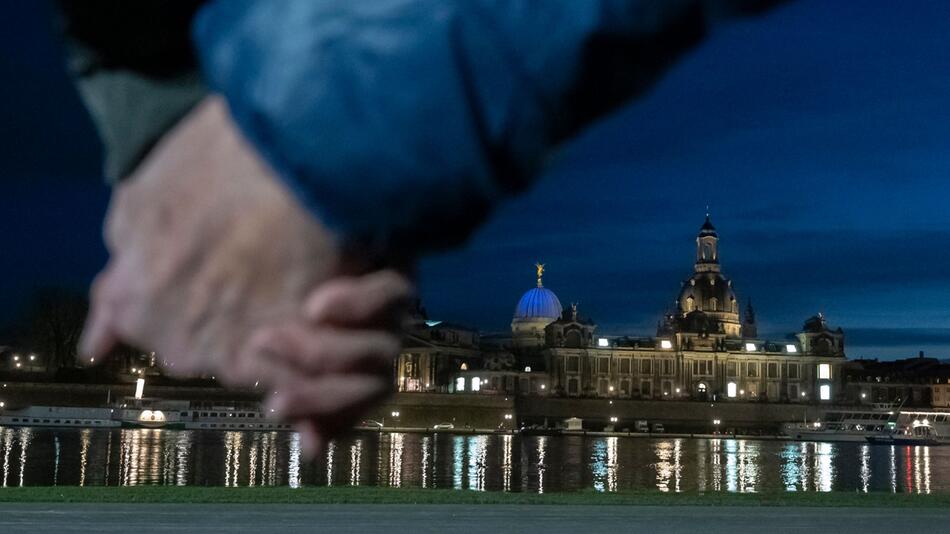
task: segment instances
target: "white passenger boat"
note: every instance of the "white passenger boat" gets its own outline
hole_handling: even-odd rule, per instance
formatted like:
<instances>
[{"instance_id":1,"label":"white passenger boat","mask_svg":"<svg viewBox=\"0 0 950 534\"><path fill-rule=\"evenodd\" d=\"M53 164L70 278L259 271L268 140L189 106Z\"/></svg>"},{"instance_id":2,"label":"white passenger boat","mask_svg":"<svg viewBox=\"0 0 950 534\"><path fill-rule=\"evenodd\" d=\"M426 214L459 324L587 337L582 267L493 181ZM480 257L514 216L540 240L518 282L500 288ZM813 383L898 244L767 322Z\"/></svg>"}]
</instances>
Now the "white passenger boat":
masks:
<instances>
[{"instance_id":1,"label":"white passenger boat","mask_svg":"<svg viewBox=\"0 0 950 534\"><path fill-rule=\"evenodd\" d=\"M939 412L909 412L915 417L909 426L900 427L891 433L868 437L867 441L873 444L908 446L915 446L919 445L932 446L950 444L950 414Z\"/></svg>"},{"instance_id":2,"label":"white passenger boat","mask_svg":"<svg viewBox=\"0 0 950 534\"><path fill-rule=\"evenodd\" d=\"M902 435L909 436L917 421L924 421L941 435L950 436L950 411L909 410L889 404L877 404L868 410L863 408L830 410L821 419L810 422L790 423L783 426L783 432L792 439L807 441L846 442L864 442Z\"/></svg>"},{"instance_id":3,"label":"white passenger boat","mask_svg":"<svg viewBox=\"0 0 950 534\"><path fill-rule=\"evenodd\" d=\"M183 423L184 429L203 430L243 430L266 431L289 431L293 430L292 424L266 417L264 411L258 407L248 408L229 406L211 406L209 407L191 407L178 413L178 417Z\"/></svg>"},{"instance_id":4,"label":"white passenger boat","mask_svg":"<svg viewBox=\"0 0 950 534\"><path fill-rule=\"evenodd\" d=\"M85 408L49 406L33 406L17 409L0 409L0 426L59 427L88 428L138 428L180 430L275 431L293 431L292 424L266 417L264 412L257 404L235 405L212 405L182 401L170 401L154 399L131 399L125 399L110 407Z\"/></svg>"},{"instance_id":5,"label":"white passenger boat","mask_svg":"<svg viewBox=\"0 0 950 534\"><path fill-rule=\"evenodd\" d=\"M30 406L25 408L10 410L0 410L0 426L60 427L97 428L113 428L121 426L121 422L114 418L114 410L110 408L89 408L46 406Z\"/></svg>"}]
</instances>

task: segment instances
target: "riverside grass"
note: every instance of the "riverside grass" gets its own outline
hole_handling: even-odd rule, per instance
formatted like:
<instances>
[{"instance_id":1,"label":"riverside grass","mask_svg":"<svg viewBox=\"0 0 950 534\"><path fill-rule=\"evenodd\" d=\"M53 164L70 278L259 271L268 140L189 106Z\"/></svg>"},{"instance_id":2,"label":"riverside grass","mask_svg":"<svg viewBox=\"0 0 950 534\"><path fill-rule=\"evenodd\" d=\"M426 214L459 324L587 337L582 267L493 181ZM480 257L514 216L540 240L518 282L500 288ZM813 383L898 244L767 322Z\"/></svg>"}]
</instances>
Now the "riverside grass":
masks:
<instances>
[{"instance_id":1,"label":"riverside grass","mask_svg":"<svg viewBox=\"0 0 950 534\"><path fill-rule=\"evenodd\" d=\"M332 504L381 504L566 505L699 506L846 507L886 507L937 508L950 506L950 494L914 494L834 492L730 493L667 493L656 491L605 493L590 491L539 494L525 493L482 492L463 490L362 487L259 487L247 488L142 486L138 487L22 487L0 489L0 503L110 503L219 504L299 504L303 505Z\"/></svg>"}]
</instances>

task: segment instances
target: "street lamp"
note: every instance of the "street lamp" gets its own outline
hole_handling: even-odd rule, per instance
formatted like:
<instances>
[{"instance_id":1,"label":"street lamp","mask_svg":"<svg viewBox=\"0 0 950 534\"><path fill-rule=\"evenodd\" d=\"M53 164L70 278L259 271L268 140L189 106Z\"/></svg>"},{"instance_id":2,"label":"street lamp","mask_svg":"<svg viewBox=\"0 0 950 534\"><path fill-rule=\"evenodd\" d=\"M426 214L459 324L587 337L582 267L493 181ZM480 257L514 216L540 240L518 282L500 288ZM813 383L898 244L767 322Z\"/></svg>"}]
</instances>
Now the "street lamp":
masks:
<instances>
[{"instance_id":1,"label":"street lamp","mask_svg":"<svg viewBox=\"0 0 950 534\"><path fill-rule=\"evenodd\" d=\"M613 423L617 423L618 421L618 417L614 416L611 416L610 418L610 422Z\"/></svg>"},{"instance_id":2,"label":"street lamp","mask_svg":"<svg viewBox=\"0 0 950 534\"><path fill-rule=\"evenodd\" d=\"M513 415L509 413L508 413L504 415L504 419L507 420L511 420L513 419Z\"/></svg>"},{"instance_id":3,"label":"street lamp","mask_svg":"<svg viewBox=\"0 0 950 534\"><path fill-rule=\"evenodd\" d=\"M392 417L397 418L400 416L400 412L398 411L392 411L391 414Z\"/></svg>"},{"instance_id":4,"label":"street lamp","mask_svg":"<svg viewBox=\"0 0 950 534\"><path fill-rule=\"evenodd\" d=\"M713 423L715 426L719 426L721 424L721 420L719 419L715 419L714 418Z\"/></svg>"}]
</instances>

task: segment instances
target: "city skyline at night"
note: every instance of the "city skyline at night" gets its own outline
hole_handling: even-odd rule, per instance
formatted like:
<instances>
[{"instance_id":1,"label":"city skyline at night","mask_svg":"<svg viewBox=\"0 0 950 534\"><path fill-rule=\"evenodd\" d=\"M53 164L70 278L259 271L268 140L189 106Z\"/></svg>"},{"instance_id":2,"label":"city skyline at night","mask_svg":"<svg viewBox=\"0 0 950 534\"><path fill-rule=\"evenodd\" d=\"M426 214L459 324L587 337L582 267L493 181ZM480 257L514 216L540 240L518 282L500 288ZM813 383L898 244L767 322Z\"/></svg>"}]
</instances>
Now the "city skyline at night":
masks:
<instances>
[{"instance_id":1,"label":"city skyline at night","mask_svg":"<svg viewBox=\"0 0 950 534\"><path fill-rule=\"evenodd\" d=\"M950 294L943 265L950 261L950 216L943 205L950 194L946 96L950 91L950 75L933 66L947 64L950 45L940 22L950 18L946 4L925 1L915 10L893 12L886 2L829 5L806 0L722 29L672 70L646 98L632 104L565 147L531 191L505 204L464 248L424 259L420 268L421 295L430 314L489 331L505 331L515 301L533 282L533 263L547 262L546 282L566 302L576 301L605 333L649 331L672 303L693 252L689 244L707 205L723 237L723 256L743 302L751 297L760 318L760 331L771 337L795 331L803 319L821 311L847 332L850 358L901 358L923 351L938 358L950 358ZM100 148L90 123L64 73L61 54L50 32L46 4L7 6L15 25L0 37L9 53L0 58L0 71L9 82L0 87L0 112L8 126L0 138L0 196L12 200L2 214L4 262L0 269L0 290L6 302L0 322L14 321L35 288L62 285L82 292L106 259L100 228L109 193L100 176Z\"/></svg>"}]
</instances>

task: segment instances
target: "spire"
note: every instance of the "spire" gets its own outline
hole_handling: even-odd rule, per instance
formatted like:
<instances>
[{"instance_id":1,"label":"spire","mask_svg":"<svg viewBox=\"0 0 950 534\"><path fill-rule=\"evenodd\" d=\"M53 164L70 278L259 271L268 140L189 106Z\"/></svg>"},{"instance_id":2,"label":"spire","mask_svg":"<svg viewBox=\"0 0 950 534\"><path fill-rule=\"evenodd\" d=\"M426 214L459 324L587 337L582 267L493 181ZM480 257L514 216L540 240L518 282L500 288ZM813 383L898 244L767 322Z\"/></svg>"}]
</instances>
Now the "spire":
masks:
<instances>
[{"instance_id":1,"label":"spire","mask_svg":"<svg viewBox=\"0 0 950 534\"><path fill-rule=\"evenodd\" d=\"M755 314L751 299L749 297L744 315L742 327L742 335L746 338L757 338L757 327Z\"/></svg>"},{"instance_id":2,"label":"spire","mask_svg":"<svg viewBox=\"0 0 950 534\"><path fill-rule=\"evenodd\" d=\"M543 287L542 283L542 279L545 268L545 264L539 263L541 262L536 262L535 266L537 271L537 285L538 289Z\"/></svg>"}]
</instances>

